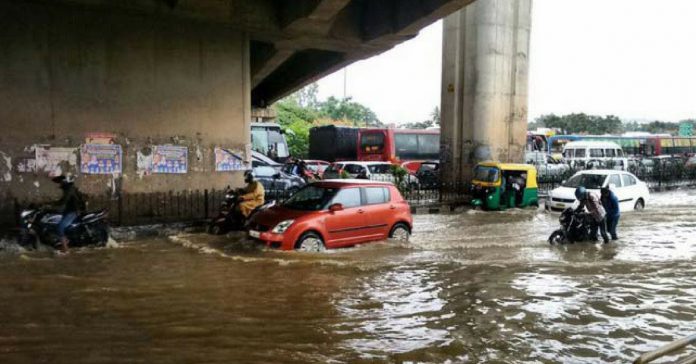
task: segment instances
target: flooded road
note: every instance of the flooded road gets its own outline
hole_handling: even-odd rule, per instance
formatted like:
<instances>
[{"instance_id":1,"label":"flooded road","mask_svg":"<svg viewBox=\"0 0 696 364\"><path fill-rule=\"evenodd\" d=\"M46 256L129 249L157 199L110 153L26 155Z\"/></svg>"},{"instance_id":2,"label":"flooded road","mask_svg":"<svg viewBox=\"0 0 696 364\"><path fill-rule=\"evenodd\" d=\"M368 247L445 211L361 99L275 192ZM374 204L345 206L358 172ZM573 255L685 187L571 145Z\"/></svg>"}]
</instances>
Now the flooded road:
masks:
<instances>
[{"instance_id":1,"label":"flooded road","mask_svg":"<svg viewBox=\"0 0 696 364\"><path fill-rule=\"evenodd\" d=\"M234 239L196 235L182 235L166 239L128 243L117 248L79 251L57 257L47 253L0 254L0 363L102 363L121 362L164 363L371 362L574 363L629 362L642 352L696 331L696 191L655 194L644 212L623 214L617 243L549 246L545 240L557 226L557 215L541 211L519 210L495 213L469 211L455 214L416 216L416 232L410 244L379 243L318 254L264 251Z\"/></svg>"}]
</instances>

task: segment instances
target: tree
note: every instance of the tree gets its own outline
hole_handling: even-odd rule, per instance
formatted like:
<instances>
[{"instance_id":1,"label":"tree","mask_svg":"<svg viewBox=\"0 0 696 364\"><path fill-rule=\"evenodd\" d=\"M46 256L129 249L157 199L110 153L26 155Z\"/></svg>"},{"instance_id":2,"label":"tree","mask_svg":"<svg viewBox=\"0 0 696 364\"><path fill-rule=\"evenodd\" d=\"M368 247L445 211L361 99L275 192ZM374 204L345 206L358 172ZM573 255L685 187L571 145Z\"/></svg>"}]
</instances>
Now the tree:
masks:
<instances>
[{"instance_id":1,"label":"tree","mask_svg":"<svg viewBox=\"0 0 696 364\"><path fill-rule=\"evenodd\" d=\"M588 115L583 113L577 113L562 116L558 116L554 114L544 115L536 119L536 125L559 130L563 134L589 134L598 135L622 132L623 128L621 120L617 117L613 115L608 115L604 117L592 115Z\"/></svg>"},{"instance_id":2,"label":"tree","mask_svg":"<svg viewBox=\"0 0 696 364\"><path fill-rule=\"evenodd\" d=\"M408 129L426 129L433 126L434 125L432 120L424 120L426 121L418 122L414 122L402 124L401 127Z\"/></svg>"},{"instance_id":3,"label":"tree","mask_svg":"<svg viewBox=\"0 0 696 364\"><path fill-rule=\"evenodd\" d=\"M273 106L276 110L278 122L285 133L291 155L302 158L307 157L309 144L309 131L312 127L327 124L346 124L356 126L382 126L375 113L367 107L348 98L339 100L333 96L323 102L317 101L318 85L313 83L277 102Z\"/></svg>"},{"instance_id":4,"label":"tree","mask_svg":"<svg viewBox=\"0 0 696 364\"><path fill-rule=\"evenodd\" d=\"M355 102L350 98L338 99L332 96L325 101L319 104L319 111L321 115L334 120L348 120L353 121L355 126L381 126L383 125L377 118L376 114L369 108L359 103Z\"/></svg>"},{"instance_id":5,"label":"tree","mask_svg":"<svg viewBox=\"0 0 696 364\"><path fill-rule=\"evenodd\" d=\"M431 119L433 123L433 126L438 126L439 128L441 121L441 112L439 106L435 106L435 107L431 113Z\"/></svg>"}]
</instances>

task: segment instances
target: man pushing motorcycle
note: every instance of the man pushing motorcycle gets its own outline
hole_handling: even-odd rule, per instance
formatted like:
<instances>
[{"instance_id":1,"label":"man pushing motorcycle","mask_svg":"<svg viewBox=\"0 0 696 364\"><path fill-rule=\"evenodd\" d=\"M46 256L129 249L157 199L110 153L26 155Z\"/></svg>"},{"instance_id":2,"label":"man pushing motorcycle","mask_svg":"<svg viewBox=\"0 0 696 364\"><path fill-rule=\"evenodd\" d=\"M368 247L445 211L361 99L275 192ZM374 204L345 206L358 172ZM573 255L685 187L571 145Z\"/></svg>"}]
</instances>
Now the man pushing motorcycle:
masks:
<instances>
[{"instance_id":1,"label":"man pushing motorcycle","mask_svg":"<svg viewBox=\"0 0 696 364\"><path fill-rule=\"evenodd\" d=\"M576 211L581 211L586 208L592 217L593 221L590 234L591 239L595 241L597 240L597 232L598 228L604 242L608 244L609 240L606 229L606 212L603 206L599 195L586 190L583 186L576 188L575 195L580 203Z\"/></svg>"}]
</instances>

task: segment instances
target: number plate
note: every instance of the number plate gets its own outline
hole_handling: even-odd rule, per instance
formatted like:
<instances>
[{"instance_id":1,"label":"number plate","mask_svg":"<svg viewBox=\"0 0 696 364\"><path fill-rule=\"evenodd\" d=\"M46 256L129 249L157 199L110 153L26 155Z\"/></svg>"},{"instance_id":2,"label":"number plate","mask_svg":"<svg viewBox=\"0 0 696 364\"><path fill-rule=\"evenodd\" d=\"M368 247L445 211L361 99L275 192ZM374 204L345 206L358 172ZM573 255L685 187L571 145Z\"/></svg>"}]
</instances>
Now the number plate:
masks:
<instances>
[{"instance_id":1,"label":"number plate","mask_svg":"<svg viewBox=\"0 0 696 364\"><path fill-rule=\"evenodd\" d=\"M251 230L249 232L249 236L255 238L260 238L260 233L259 231Z\"/></svg>"}]
</instances>

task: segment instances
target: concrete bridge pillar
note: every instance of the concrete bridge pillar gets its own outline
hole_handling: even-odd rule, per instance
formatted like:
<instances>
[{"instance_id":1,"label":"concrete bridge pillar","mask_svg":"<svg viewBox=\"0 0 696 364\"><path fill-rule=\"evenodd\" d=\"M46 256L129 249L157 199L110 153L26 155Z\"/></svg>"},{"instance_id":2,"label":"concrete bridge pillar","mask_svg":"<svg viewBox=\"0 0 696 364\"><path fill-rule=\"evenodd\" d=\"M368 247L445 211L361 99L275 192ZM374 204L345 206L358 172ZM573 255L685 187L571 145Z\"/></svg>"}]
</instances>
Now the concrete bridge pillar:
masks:
<instances>
[{"instance_id":1,"label":"concrete bridge pillar","mask_svg":"<svg viewBox=\"0 0 696 364\"><path fill-rule=\"evenodd\" d=\"M528 62L532 0L478 0L463 9L445 18L443 37L443 60L441 114L441 158L443 165L444 180L448 182L469 181L473 167L478 161L495 160L506 162L522 162L526 143L527 111Z\"/></svg>"}]
</instances>

